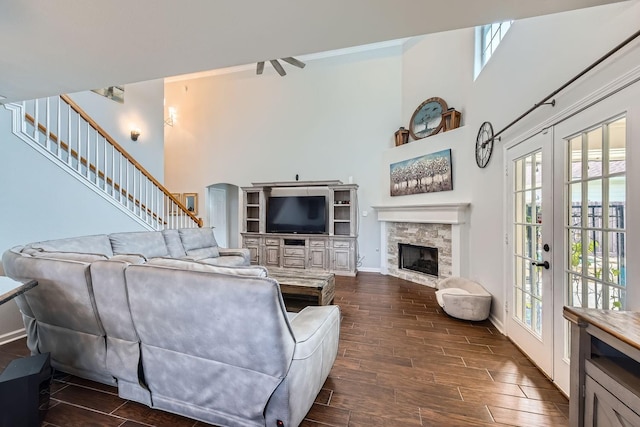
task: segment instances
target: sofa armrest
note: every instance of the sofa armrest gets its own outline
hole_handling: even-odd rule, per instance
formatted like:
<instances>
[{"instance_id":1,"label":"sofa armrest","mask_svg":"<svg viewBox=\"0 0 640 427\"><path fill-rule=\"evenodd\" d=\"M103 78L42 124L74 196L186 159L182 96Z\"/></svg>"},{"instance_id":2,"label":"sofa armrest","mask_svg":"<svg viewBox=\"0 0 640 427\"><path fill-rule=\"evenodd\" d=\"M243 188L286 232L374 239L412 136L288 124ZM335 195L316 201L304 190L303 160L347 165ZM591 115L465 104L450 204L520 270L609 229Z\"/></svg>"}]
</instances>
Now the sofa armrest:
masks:
<instances>
[{"instance_id":1,"label":"sofa armrest","mask_svg":"<svg viewBox=\"0 0 640 427\"><path fill-rule=\"evenodd\" d=\"M220 256L239 256L243 257L246 262L246 266L250 264L250 253L249 249L243 248L219 248L219 252Z\"/></svg>"},{"instance_id":2,"label":"sofa armrest","mask_svg":"<svg viewBox=\"0 0 640 427\"><path fill-rule=\"evenodd\" d=\"M339 307L335 305L329 306L310 306L306 307L296 315L290 323L296 343L296 349L294 353L294 359L304 359L313 354L322 343L327 339L338 341L340 320L340 312Z\"/></svg>"}]
</instances>

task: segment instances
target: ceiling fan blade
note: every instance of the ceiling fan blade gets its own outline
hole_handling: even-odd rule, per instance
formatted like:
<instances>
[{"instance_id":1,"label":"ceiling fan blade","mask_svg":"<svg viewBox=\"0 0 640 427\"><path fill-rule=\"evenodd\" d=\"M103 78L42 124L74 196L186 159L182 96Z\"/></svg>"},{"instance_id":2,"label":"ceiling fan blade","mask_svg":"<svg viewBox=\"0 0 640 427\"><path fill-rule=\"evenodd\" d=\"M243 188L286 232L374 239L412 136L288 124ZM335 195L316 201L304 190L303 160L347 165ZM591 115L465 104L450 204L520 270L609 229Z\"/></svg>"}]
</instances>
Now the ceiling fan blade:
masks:
<instances>
[{"instance_id":1,"label":"ceiling fan blade","mask_svg":"<svg viewBox=\"0 0 640 427\"><path fill-rule=\"evenodd\" d=\"M261 75L263 73L264 67L264 61L261 61L257 63L256 73L257 75Z\"/></svg>"},{"instance_id":2,"label":"ceiling fan blade","mask_svg":"<svg viewBox=\"0 0 640 427\"><path fill-rule=\"evenodd\" d=\"M300 68L304 68L306 64L299 60L295 58L291 57L287 57L283 58L280 58L284 61L290 64Z\"/></svg>"},{"instance_id":3,"label":"ceiling fan blade","mask_svg":"<svg viewBox=\"0 0 640 427\"><path fill-rule=\"evenodd\" d=\"M270 61L272 65L276 70L280 76L285 76L286 74L285 70L283 68L280 63L276 60L270 60Z\"/></svg>"}]
</instances>

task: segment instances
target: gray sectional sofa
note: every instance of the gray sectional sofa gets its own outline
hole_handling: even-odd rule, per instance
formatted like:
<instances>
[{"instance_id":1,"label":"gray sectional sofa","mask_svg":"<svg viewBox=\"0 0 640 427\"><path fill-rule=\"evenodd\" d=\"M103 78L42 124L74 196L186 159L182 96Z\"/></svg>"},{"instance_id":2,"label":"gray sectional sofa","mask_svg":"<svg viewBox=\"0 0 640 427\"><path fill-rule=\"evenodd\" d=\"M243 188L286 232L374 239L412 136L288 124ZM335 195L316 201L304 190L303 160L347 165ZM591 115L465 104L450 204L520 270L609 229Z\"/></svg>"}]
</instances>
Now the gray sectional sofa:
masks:
<instances>
[{"instance_id":1,"label":"gray sectional sofa","mask_svg":"<svg viewBox=\"0 0 640 427\"><path fill-rule=\"evenodd\" d=\"M33 354L50 352L52 365L59 370L103 383L117 385L120 397L220 426L297 426L308 412L328 375L336 357L339 337L340 312L337 306L307 307L298 313L287 313L277 281L268 277L266 268L249 265L249 252L244 249L224 249L217 246L212 229L203 228L88 236L35 243L13 248L4 253L2 260L6 275L20 281L37 280L39 285L17 299L28 335L27 343Z\"/></svg>"}]
</instances>

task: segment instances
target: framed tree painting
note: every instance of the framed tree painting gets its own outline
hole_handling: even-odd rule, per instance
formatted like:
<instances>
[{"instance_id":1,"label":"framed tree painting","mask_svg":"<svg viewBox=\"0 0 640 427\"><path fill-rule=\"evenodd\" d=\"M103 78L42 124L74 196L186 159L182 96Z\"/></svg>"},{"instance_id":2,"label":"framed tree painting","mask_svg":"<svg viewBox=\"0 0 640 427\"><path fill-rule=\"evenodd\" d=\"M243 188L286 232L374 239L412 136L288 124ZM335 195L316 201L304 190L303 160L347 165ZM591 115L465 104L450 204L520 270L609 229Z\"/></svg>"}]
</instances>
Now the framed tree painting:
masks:
<instances>
[{"instance_id":1,"label":"framed tree painting","mask_svg":"<svg viewBox=\"0 0 640 427\"><path fill-rule=\"evenodd\" d=\"M390 165L390 195L395 196L434 192L453 190L452 175L451 148L441 151L395 163Z\"/></svg>"}]
</instances>

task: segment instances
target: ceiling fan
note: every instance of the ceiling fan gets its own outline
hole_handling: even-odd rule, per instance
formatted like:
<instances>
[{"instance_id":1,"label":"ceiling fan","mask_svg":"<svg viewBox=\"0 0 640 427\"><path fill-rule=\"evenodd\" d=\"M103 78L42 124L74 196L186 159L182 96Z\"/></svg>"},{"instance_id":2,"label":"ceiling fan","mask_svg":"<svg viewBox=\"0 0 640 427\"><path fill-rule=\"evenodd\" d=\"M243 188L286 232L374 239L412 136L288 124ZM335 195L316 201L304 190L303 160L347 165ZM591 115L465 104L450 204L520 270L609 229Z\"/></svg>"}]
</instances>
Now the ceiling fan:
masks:
<instances>
[{"instance_id":1,"label":"ceiling fan","mask_svg":"<svg viewBox=\"0 0 640 427\"><path fill-rule=\"evenodd\" d=\"M304 68L306 64L299 60L292 57L286 57L280 59L284 61L299 68ZM277 59L269 61L280 76L285 76L286 74L285 70ZM261 61L257 63L256 74L260 75L263 73L265 62Z\"/></svg>"}]
</instances>

